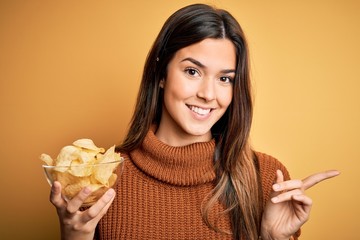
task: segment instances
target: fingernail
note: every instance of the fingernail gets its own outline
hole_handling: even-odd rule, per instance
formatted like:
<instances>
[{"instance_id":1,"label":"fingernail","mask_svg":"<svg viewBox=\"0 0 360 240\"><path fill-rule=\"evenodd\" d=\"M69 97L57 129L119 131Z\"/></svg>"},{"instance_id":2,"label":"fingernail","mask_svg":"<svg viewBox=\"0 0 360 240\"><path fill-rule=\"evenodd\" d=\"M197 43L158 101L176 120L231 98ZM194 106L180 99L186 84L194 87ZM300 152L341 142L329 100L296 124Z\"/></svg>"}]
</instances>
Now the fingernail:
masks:
<instances>
[{"instance_id":1,"label":"fingernail","mask_svg":"<svg viewBox=\"0 0 360 240\"><path fill-rule=\"evenodd\" d=\"M275 197L271 198L271 200L273 203L277 203L279 200L279 198L278 197Z\"/></svg>"},{"instance_id":2,"label":"fingernail","mask_svg":"<svg viewBox=\"0 0 360 240\"><path fill-rule=\"evenodd\" d=\"M278 184L274 184L273 187L274 190L279 190L281 186Z\"/></svg>"},{"instance_id":3,"label":"fingernail","mask_svg":"<svg viewBox=\"0 0 360 240\"><path fill-rule=\"evenodd\" d=\"M53 184L53 187L58 188L60 185L61 184L57 181L56 180Z\"/></svg>"},{"instance_id":4,"label":"fingernail","mask_svg":"<svg viewBox=\"0 0 360 240\"><path fill-rule=\"evenodd\" d=\"M114 190L113 189L109 189L106 194L107 196L112 197L114 196Z\"/></svg>"},{"instance_id":5,"label":"fingernail","mask_svg":"<svg viewBox=\"0 0 360 240\"><path fill-rule=\"evenodd\" d=\"M87 187L86 186L83 190L84 193L87 194L91 193L91 190Z\"/></svg>"}]
</instances>

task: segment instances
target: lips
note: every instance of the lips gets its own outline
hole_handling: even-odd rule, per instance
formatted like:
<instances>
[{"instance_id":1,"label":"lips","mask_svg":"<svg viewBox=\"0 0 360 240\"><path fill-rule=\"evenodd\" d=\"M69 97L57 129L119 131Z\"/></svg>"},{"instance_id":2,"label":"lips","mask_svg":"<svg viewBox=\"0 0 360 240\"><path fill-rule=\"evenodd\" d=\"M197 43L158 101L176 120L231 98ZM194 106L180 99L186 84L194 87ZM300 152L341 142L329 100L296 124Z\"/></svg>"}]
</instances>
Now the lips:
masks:
<instances>
[{"instance_id":1,"label":"lips","mask_svg":"<svg viewBox=\"0 0 360 240\"><path fill-rule=\"evenodd\" d=\"M196 106L188 105L187 105L190 110L200 115L205 115L209 114L212 109L210 108L201 108Z\"/></svg>"}]
</instances>

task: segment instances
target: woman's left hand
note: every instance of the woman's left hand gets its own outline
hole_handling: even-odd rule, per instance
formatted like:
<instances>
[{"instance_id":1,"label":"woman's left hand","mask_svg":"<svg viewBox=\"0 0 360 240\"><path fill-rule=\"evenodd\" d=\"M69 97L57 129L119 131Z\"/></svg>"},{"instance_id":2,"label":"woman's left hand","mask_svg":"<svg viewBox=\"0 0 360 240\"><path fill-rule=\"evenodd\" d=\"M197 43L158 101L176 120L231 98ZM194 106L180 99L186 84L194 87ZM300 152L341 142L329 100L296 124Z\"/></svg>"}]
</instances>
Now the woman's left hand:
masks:
<instances>
[{"instance_id":1,"label":"woman's left hand","mask_svg":"<svg viewBox=\"0 0 360 240\"><path fill-rule=\"evenodd\" d=\"M279 170L277 170L276 177L276 183L272 186L273 190L270 196L270 201L266 204L262 218L261 229L261 235L262 239L277 240L287 240L300 229L301 226L308 220L312 204L312 199L305 195L305 190L310 188L321 181L340 175L338 171L334 170L314 174L302 180L292 180L284 181L283 173Z\"/></svg>"}]
</instances>

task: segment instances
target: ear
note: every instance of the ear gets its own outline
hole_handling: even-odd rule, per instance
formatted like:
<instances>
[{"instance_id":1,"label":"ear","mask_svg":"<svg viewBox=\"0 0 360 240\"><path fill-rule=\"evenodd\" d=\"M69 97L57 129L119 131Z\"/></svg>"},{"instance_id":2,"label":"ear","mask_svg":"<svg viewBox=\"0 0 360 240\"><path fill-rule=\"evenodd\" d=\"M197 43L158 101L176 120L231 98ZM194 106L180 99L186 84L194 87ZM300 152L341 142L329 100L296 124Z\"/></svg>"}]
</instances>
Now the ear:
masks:
<instances>
[{"instance_id":1,"label":"ear","mask_svg":"<svg viewBox=\"0 0 360 240\"><path fill-rule=\"evenodd\" d=\"M164 88L165 82L165 80L163 79L161 79L159 85L160 88Z\"/></svg>"}]
</instances>

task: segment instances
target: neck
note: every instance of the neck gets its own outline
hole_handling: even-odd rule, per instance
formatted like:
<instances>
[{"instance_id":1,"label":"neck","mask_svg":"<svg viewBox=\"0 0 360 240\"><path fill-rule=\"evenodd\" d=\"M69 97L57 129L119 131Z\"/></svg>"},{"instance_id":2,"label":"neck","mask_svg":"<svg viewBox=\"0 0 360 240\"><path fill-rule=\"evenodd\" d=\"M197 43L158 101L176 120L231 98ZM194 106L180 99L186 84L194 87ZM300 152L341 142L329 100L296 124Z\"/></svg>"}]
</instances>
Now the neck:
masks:
<instances>
[{"instance_id":1,"label":"neck","mask_svg":"<svg viewBox=\"0 0 360 240\"><path fill-rule=\"evenodd\" d=\"M133 162L145 173L161 181L177 185L185 186L196 185L201 183L210 182L215 179L215 173L213 164L213 160L215 145L215 141L211 140L207 142L195 143L190 145L177 147L178 146L169 146L158 139L154 134L156 127L153 125L147 134L140 148L138 148L130 152L130 156Z\"/></svg>"},{"instance_id":2,"label":"neck","mask_svg":"<svg viewBox=\"0 0 360 240\"><path fill-rule=\"evenodd\" d=\"M212 138L211 132L207 133L209 134L202 135L196 136L198 135L192 135L188 134L180 129L176 129L168 130L170 129L164 127L160 124L158 129L156 130L155 135L160 141L170 146L177 147L185 146L188 145L199 142L207 142L211 140Z\"/></svg>"}]
</instances>

